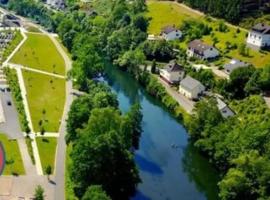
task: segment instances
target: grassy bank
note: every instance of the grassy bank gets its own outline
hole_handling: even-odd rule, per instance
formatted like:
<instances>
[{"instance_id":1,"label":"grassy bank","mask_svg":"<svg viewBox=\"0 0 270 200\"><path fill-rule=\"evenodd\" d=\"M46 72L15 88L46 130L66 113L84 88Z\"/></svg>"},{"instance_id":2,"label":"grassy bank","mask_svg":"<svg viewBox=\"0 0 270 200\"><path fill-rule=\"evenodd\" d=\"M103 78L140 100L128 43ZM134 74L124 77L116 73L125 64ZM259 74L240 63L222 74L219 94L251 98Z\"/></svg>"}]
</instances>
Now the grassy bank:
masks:
<instances>
[{"instance_id":1,"label":"grassy bank","mask_svg":"<svg viewBox=\"0 0 270 200\"><path fill-rule=\"evenodd\" d=\"M0 141L2 144L4 148L6 159L6 163L3 174L6 175L23 175L25 174L25 170L23 165L23 161L22 160L21 155L18 144L16 140L9 140L6 135L2 134L0 134Z\"/></svg>"},{"instance_id":2,"label":"grassy bank","mask_svg":"<svg viewBox=\"0 0 270 200\"><path fill-rule=\"evenodd\" d=\"M36 69L58 74L64 75L65 73L65 64L63 59L54 44L48 36L43 34L38 33L27 33L27 39L25 42L12 58L10 62L13 63Z\"/></svg>"},{"instance_id":3,"label":"grassy bank","mask_svg":"<svg viewBox=\"0 0 270 200\"><path fill-rule=\"evenodd\" d=\"M56 78L51 76L33 72L25 70L23 70L23 76L25 85L27 92L27 98L30 111L31 118L35 132L45 131L48 132L58 132L59 127L61 118L62 118L63 110L65 102L65 79Z\"/></svg>"},{"instance_id":4,"label":"grassy bank","mask_svg":"<svg viewBox=\"0 0 270 200\"><path fill-rule=\"evenodd\" d=\"M40 157L43 171L44 175L46 167L51 166L52 172L52 173L54 172L55 162L55 157L57 142L57 138L49 137L37 137L36 140Z\"/></svg>"}]
</instances>

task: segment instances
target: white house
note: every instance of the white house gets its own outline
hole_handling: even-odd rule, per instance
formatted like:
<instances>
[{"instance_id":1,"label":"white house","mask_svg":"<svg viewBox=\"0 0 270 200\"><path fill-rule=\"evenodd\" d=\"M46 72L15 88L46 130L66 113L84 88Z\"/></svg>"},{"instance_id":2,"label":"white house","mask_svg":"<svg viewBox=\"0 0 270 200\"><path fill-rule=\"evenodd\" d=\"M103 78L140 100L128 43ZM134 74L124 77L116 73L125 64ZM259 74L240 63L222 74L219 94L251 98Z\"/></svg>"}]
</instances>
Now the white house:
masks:
<instances>
[{"instance_id":1,"label":"white house","mask_svg":"<svg viewBox=\"0 0 270 200\"><path fill-rule=\"evenodd\" d=\"M217 99L217 106L221 114L224 118L228 118L229 117L234 116L234 112L228 107L228 105L219 98L215 98Z\"/></svg>"},{"instance_id":2,"label":"white house","mask_svg":"<svg viewBox=\"0 0 270 200\"><path fill-rule=\"evenodd\" d=\"M187 77L183 79L180 83L179 90L179 92L185 96L190 99L198 99L199 96L202 95L205 90L205 86L197 80L192 78L193 77L188 76Z\"/></svg>"},{"instance_id":3,"label":"white house","mask_svg":"<svg viewBox=\"0 0 270 200\"><path fill-rule=\"evenodd\" d=\"M182 32L173 26L167 26L163 28L160 35L161 35L161 37L165 39L167 41L179 39L181 38L183 34L182 33Z\"/></svg>"},{"instance_id":4,"label":"white house","mask_svg":"<svg viewBox=\"0 0 270 200\"><path fill-rule=\"evenodd\" d=\"M270 26L266 24L262 23L258 23L260 24L255 25L249 32L247 39L247 45L250 47L257 49L265 48L266 47L270 47Z\"/></svg>"},{"instance_id":5,"label":"white house","mask_svg":"<svg viewBox=\"0 0 270 200\"><path fill-rule=\"evenodd\" d=\"M188 47L187 52L186 51L188 57L195 57L200 59L205 60L213 59L219 56L219 51L215 48L214 47L204 43L200 40L193 40L193 41L189 43Z\"/></svg>"},{"instance_id":6,"label":"white house","mask_svg":"<svg viewBox=\"0 0 270 200\"><path fill-rule=\"evenodd\" d=\"M181 66L174 61L171 61L170 63L165 66L165 68L160 70L160 77L167 82L171 84L179 83L184 77L185 73L185 72L182 66Z\"/></svg>"},{"instance_id":7,"label":"white house","mask_svg":"<svg viewBox=\"0 0 270 200\"><path fill-rule=\"evenodd\" d=\"M232 59L230 62L224 65L224 69L225 73L229 74L234 70L238 68L241 68L250 66L251 64L235 59Z\"/></svg>"}]
</instances>

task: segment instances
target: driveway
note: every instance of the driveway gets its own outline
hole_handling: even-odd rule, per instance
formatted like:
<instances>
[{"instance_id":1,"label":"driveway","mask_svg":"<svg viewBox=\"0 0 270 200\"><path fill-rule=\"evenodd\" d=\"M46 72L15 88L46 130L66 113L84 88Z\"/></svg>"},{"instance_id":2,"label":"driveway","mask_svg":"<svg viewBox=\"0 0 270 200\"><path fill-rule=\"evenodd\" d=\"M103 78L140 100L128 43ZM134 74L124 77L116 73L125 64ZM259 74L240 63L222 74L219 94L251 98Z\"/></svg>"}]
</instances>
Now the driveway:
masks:
<instances>
[{"instance_id":1,"label":"driveway","mask_svg":"<svg viewBox=\"0 0 270 200\"><path fill-rule=\"evenodd\" d=\"M173 97L180 105L185 111L191 114L194 107L195 103L194 101L190 100L181 94L176 91L172 88L163 80L159 77L158 78L159 82L164 86L169 95Z\"/></svg>"},{"instance_id":2,"label":"driveway","mask_svg":"<svg viewBox=\"0 0 270 200\"><path fill-rule=\"evenodd\" d=\"M15 105L12 99L11 93L6 91L4 92L0 91L0 96L3 109L5 118L5 122L0 124L0 132L4 133L5 134L11 139L19 139L23 138L23 135L20 127L18 115ZM7 105L8 100L9 101L11 102L11 105Z\"/></svg>"}]
</instances>

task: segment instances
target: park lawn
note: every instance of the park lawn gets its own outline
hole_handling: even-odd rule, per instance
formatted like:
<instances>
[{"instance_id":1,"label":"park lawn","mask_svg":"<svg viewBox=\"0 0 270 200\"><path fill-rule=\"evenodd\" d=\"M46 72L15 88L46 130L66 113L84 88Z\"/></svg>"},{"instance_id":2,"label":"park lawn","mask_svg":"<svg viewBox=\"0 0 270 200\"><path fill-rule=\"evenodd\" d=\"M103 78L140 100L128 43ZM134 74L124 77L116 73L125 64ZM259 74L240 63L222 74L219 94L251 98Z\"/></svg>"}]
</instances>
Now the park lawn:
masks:
<instances>
[{"instance_id":1,"label":"park lawn","mask_svg":"<svg viewBox=\"0 0 270 200\"><path fill-rule=\"evenodd\" d=\"M0 134L0 141L2 144L4 148L6 159L6 163L5 168L3 174L6 175L10 175L14 174L23 175L25 174L25 171L21 155L18 144L16 140L9 140L7 136L3 134Z\"/></svg>"},{"instance_id":2,"label":"park lawn","mask_svg":"<svg viewBox=\"0 0 270 200\"><path fill-rule=\"evenodd\" d=\"M40 132L42 129L46 132L58 132L59 127L61 118L62 118L63 110L65 102L65 79L58 78L51 76L39 73L23 70L23 76L26 89L27 93L27 99L30 111L31 118L35 132Z\"/></svg>"},{"instance_id":3,"label":"park lawn","mask_svg":"<svg viewBox=\"0 0 270 200\"><path fill-rule=\"evenodd\" d=\"M191 11L184 7L178 4L172 2L152 1L148 1L147 3L148 7L148 11L147 16L151 18L151 21L148 30L149 34L153 34L158 35L161 31L161 30L164 26L173 25L179 27L184 20L193 19L199 19L199 18L203 19L203 17L196 13Z\"/></svg>"},{"instance_id":4,"label":"park lawn","mask_svg":"<svg viewBox=\"0 0 270 200\"><path fill-rule=\"evenodd\" d=\"M43 34L37 33L26 33L27 37L27 39L21 47L11 59L11 63L22 65L26 67L28 67L53 73L63 75L65 75L65 64L63 59L54 44L48 36Z\"/></svg>"},{"instance_id":5,"label":"park lawn","mask_svg":"<svg viewBox=\"0 0 270 200\"><path fill-rule=\"evenodd\" d=\"M53 137L36 137L36 141L40 158L43 171L44 175L45 174L45 170L47 166L51 166L52 170L52 174L53 174L55 165L55 158L57 142L57 138Z\"/></svg>"},{"instance_id":6,"label":"park lawn","mask_svg":"<svg viewBox=\"0 0 270 200\"><path fill-rule=\"evenodd\" d=\"M202 40L209 45L213 45L213 38L216 37L219 42L215 45L221 52L225 52L226 44L228 41L231 45L236 44L238 47L242 44L246 44L246 39L247 31L241 29L239 33L237 33L237 28L235 27L227 26L228 30L227 32L220 32L217 30L219 22L220 21L212 19L211 21L206 21L205 17L201 15L195 11L188 9L180 4L174 2L166 1L148 1L148 11L147 16L151 18L148 32L151 34L160 34L161 28L167 25L176 25L177 27L181 26L183 20L196 19L206 23L213 28L211 35L203 36ZM250 49L250 56L247 57L240 55L238 49L235 49L223 55L223 56L227 56L232 58L236 58L252 64L256 67L262 67L270 63L270 52L263 52L257 51ZM187 48L187 42L184 38L184 42L179 42L179 48Z\"/></svg>"}]
</instances>

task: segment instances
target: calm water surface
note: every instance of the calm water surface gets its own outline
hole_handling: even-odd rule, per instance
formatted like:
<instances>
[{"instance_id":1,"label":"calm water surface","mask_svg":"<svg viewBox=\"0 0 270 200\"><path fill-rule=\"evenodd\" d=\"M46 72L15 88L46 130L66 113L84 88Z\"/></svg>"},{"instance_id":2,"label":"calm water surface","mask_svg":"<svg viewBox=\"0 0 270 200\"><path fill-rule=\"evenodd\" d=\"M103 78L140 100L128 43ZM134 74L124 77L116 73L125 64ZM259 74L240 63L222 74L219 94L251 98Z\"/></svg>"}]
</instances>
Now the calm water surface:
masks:
<instances>
[{"instance_id":1,"label":"calm water surface","mask_svg":"<svg viewBox=\"0 0 270 200\"><path fill-rule=\"evenodd\" d=\"M107 81L113 91L117 94L121 110L124 112L128 111L130 107L134 102L139 101L141 105L143 114L143 132L140 141L139 150L136 151L135 156L136 162L139 168L142 181L138 186L136 195L131 200L195 200L208 199L213 200L217 199L217 188L218 176L216 171L211 166L205 158L200 155L188 140L188 134L180 122L174 119L164 107L154 99L145 93L141 87L126 73L120 71L110 66L107 70Z\"/></svg>"}]
</instances>

